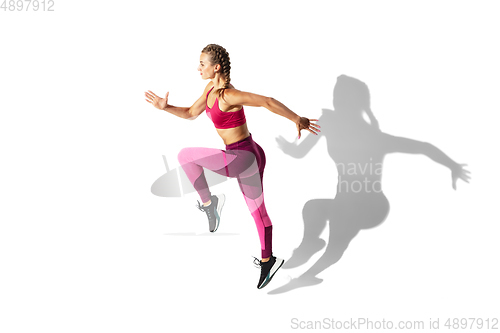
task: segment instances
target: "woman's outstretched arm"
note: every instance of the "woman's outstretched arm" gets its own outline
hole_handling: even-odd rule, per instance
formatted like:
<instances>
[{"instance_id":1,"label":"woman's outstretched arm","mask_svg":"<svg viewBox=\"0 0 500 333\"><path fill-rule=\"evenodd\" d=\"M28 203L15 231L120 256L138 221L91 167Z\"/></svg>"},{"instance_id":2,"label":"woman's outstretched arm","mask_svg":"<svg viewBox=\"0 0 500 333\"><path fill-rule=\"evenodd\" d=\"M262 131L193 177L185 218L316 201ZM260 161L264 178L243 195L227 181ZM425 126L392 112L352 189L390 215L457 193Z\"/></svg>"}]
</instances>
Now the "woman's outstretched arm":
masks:
<instances>
[{"instance_id":1,"label":"woman's outstretched arm","mask_svg":"<svg viewBox=\"0 0 500 333\"><path fill-rule=\"evenodd\" d=\"M168 100L169 92L166 93L165 98L162 98L158 96L151 91L145 92L146 101L152 104L155 108L166 111L174 115L184 119L195 120L205 109L205 105L206 95L213 84L210 81L205 88L204 92L196 102L190 107L179 107L173 106L168 104Z\"/></svg>"},{"instance_id":2,"label":"woman's outstretched arm","mask_svg":"<svg viewBox=\"0 0 500 333\"><path fill-rule=\"evenodd\" d=\"M239 105L259 107L264 107L272 112L282 116L294 122L296 125L298 132L298 137L301 137L300 131L304 129L312 133L317 135L317 132L320 132L319 126L310 121L317 121L317 119L309 119L304 117L300 117L280 102L273 98L241 91L234 89L226 89L224 93L223 101L231 105Z\"/></svg>"}]
</instances>

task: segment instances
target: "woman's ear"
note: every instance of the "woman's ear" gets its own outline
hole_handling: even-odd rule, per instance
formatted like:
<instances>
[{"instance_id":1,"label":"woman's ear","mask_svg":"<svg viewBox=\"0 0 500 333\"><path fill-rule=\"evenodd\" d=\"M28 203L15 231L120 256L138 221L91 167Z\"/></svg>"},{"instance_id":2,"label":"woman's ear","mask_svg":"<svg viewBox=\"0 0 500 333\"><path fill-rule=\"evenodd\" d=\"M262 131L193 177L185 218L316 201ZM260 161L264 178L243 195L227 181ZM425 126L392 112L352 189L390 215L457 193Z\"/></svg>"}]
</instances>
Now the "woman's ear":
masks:
<instances>
[{"instance_id":1,"label":"woman's ear","mask_svg":"<svg viewBox=\"0 0 500 333\"><path fill-rule=\"evenodd\" d=\"M216 64L214 68L215 72L220 72L221 67L220 64Z\"/></svg>"}]
</instances>

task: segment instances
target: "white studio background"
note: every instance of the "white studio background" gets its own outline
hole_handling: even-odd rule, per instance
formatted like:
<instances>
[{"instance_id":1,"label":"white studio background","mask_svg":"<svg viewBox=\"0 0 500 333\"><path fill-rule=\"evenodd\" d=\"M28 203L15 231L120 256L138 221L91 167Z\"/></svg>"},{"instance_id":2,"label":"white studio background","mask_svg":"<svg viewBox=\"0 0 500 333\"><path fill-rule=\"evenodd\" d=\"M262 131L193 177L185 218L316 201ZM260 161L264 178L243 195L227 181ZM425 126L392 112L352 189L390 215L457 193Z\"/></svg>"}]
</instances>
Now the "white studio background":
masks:
<instances>
[{"instance_id":1,"label":"white studio background","mask_svg":"<svg viewBox=\"0 0 500 333\"><path fill-rule=\"evenodd\" d=\"M295 331L291 320L320 321L324 318L425 321L440 318L442 331L446 318L498 318L499 303L497 177L499 135L497 125L499 80L498 13L496 1L256 1L252 2L162 1L55 1L54 12L0 10L1 60L0 132L2 145L0 252L0 332L184 332ZM170 104L189 107L201 94L205 85L196 70L201 49L208 43L222 44L231 55L233 85L242 90L274 97L304 117L320 117L322 108L331 109L336 77L345 74L365 82L370 90L372 109L384 132L431 143L460 163L466 163L473 176L470 185L459 181L457 191L452 190L449 170L420 155L395 154L387 156L384 166L384 190L392 208L386 221L376 228L359 232L340 261L320 274L323 283L273 296L267 293L301 274L306 268L281 270L265 290L256 290L259 271L253 268L251 255L260 256L257 233L235 180L218 185L212 192L227 194L220 234L207 235L205 216L194 207L198 196L192 193L180 198L161 198L150 193L151 184L165 172L164 154L171 169L178 168L177 153L186 146L225 147L205 114L195 121L186 121L156 109L144 101L144 91L151 90L160 96L170 91ZM302 208L309 199L335 197L336 173L323 138L304 159L292 159L279 150L275 138L296 139L295 124L264 109L246 109L250 131L266 153L266 205L274 225L274 252L287 260L303 233Z\"/></svg>"}]
</instances>

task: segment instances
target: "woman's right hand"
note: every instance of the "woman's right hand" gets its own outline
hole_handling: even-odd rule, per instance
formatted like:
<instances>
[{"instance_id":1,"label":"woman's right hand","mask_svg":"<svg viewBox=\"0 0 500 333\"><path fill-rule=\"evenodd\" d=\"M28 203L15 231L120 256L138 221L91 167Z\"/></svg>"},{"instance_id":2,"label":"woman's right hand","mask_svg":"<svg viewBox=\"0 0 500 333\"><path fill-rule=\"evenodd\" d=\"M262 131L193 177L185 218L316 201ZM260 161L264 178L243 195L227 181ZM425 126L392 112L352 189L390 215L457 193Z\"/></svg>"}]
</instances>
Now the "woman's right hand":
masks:
<instances>
[{"instance_id":1,"label":"woman's right hand","mask_svg":"<svg viewBox=\"0 0 500 333\"><path fill-rule=\"evenodd\" d=\"M163 110L166 108L168 100L169 92L166 93L165 98L162 98L158 96L151 91L150 90L147 92L145 92L146 100L147 102L151 103L154 107L158 109Z\"/></svg>"}]
</instances>

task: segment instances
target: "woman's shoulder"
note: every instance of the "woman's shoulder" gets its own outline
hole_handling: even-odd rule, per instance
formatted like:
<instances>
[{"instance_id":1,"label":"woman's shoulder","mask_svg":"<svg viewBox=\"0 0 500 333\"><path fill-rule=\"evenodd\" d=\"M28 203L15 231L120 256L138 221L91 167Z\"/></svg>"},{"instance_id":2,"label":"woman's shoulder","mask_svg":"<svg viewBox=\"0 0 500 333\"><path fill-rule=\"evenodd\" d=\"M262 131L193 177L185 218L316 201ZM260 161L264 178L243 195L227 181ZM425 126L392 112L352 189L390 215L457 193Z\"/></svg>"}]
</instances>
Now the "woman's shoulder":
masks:
<instances>
[{"instance_id":1,"label":"woman's shoulder","mask_svg":"<svg viewBox=\"0 0 500 333\"><path fill-rule=\"evenodd\" d=\"M239 91L239 90L235 88L233 84L229 83L227 88L224 89L224 93L229 92L231 94L235 92Z\"/></svg>"},{"instance_id":2,"label":"woman's shoulder","mask_svg":"<svg viewBox=\"0 0 500 333\"><path fill-rule=\"evenodd\" d=\"M208 82L204 90L204 94L206 95L214 86L213 82L211 81L209 82Z\"/></svg>"},{"instance_id":3,"label":"woman's shoulder","mask_svg":"<svg viewBox=\"0 0 500 333\"><path fill-rule=\"evenodd\" d=\"M230 84L228 88L224 89L224 91L220 94L218 99L219 103L223 104L225 109L239 107L241 108L242 106L241 104L237 102L239 94L243 93L242 92L234 88L234 86Z\"/></svg>"},{"instance_id":4,"label":"woman's shoulder","mask_svg":"<svg viewBox=\"0 0 500 333\"><path fill-rule=\"evenodd\" d=\"M224 89L224 95L229 94L227 95L232 95L236 94L241 91L237 89L231 84L229 84L228 88Z\"/></svg>"},{"instance_id":5,"label":"woman's shoulder","mask_svg":"<svg viewBox=\"0 0 500 333\"><path fill-rule=\"evenodd\" d=\"M228 88L224 89L224 91L220 93L219 98L219 100L221 100L225 103L231 104L232 106L232 99L240 93L241 92L233 87L235 86L230 85Z\"/></svg>"},{"instance_id":6,"label":"woman's shoulder","mask_svg":"<svg viewBox=\"0 0 500 333\"><path fill-rule=\"evenodd\" d=\"M220 88L219 95L225 94L223 95L227 95L226 94L232 95L244 92L240 90L235 88L233 84L229 83L227 87L228 88Z\"/></svg>"}]
</instances>

